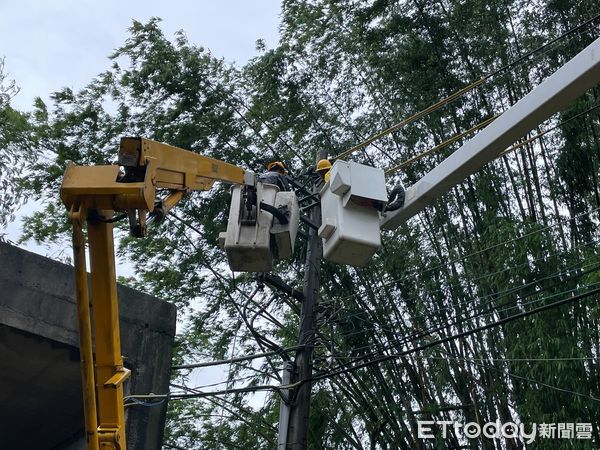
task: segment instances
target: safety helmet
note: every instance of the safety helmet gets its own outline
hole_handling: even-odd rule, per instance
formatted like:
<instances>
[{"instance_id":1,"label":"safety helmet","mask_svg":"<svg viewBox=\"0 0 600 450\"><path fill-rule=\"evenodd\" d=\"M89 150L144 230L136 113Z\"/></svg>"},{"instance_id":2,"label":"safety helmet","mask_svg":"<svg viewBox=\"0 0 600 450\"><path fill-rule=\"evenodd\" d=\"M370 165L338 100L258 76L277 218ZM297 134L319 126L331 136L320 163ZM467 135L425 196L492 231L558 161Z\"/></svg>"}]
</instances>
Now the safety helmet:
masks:
<instances>
[{"instance_id":1,"label":"safety helmet","mask_svg":"<svg viewBox=\"0 0 600 450\"><path fill-rule=\"evenodd\" d=\"M274 170L281 170L285 173L287 173L286 167L284 163L280 161L273 161L275 162L270 162L267 166L267 170L271 171Z\"/></svg>"},{"instance_id":2,"label":"safety helmet","mask_svg":"<svg viewBox=\"0 0 600 450\"><path fill-rule=\"evenodd\" d=\"M330 170L332 166L331 162L329 160L325 159L322 159L318 161L316 169L319 173L319 171L323 171Z\"/></svg>"}]
</instances>

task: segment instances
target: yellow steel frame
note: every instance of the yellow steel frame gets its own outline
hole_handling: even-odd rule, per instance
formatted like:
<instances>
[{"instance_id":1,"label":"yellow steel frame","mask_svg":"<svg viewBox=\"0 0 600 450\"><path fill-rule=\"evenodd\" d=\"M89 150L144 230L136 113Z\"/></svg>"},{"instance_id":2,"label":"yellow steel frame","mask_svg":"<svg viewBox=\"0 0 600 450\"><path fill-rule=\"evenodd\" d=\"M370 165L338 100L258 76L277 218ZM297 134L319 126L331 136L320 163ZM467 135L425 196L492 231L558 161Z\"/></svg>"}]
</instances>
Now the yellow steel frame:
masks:
<instances>
[{"instance_id":1,"label":"yellow steel frame","mask_svg":"<svg viewBox=\"0 0 600 450\"><path fill-rule=\"evenodd\" d=\"M61 189L61 198L69 210L69 219L72 225L72 230L81 361L83 399L87 445L89 450L97 450L101 447L122 450L126 449L123 384L131 372L124 367L121 352L113 235L113 225L106 220L113 216L114 211L125 211L145 217L145 213L153 210L157 188L169 189L170 193L163 203L163 210L171 209L190 190L209 190L216 180L243 184L245 173L243 169L221 161L164 144L140 138L122 138L118 162L123 166L141 168L144 172L143 180L119 182L119 165L85 167L68 164ZM90 291L88 284L83 226L87 221L90 261ZM90 313L89 291L91 294L91 305L93 309L93 322Z\"/></svg>"},{"instance_id":2,"label":"yellow steel frame","mask_svg":"<svg viewBox=\"0 0 600 450\"><path fill-rule=\"evenodd\" d=\"M120 337L114 254L113 231L112 224L93 219L87 218L90 256L91 304L94 312L93 319L93 341L95 345L95 363L92 347L92 332L88 291L85 250L85 241L82 226L86 216L85 210L72 208L70 214L73 232L74 258L79 329L83 396L87 444L89 449L109 448L125 449L125 425L123 399L123 383L130 376L130 371L124 367L120 347ZM102 211L108 216L112 216L112 211Z\"/></svg>"}]
</instances>

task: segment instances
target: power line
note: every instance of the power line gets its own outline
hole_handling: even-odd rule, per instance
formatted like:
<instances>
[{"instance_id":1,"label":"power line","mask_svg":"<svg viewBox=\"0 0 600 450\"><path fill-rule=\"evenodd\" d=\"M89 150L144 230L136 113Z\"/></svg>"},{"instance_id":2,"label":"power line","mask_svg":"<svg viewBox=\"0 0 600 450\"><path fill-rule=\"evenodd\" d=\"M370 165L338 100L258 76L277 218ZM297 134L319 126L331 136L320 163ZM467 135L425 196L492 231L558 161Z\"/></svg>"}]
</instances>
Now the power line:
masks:
<instances>
[{"instance_id":1,"label":"power line","mask_svg":"<svg viewBox=\"0 0 600 450\"><path fill-rule=\"evenodd\" d=\"M521 375L517 375L498 367L492 365L473 362L477 366L485 368L490 368L498 371L504 373L510 377L522 380L542 386L553 390L561 392L566 393L580 397L585 398L598 402L600 402L600 399L587 394L585 394L548 384L548 383L538 381Z\"/></svg>"},{"instance_id":2,"label":"power line","mask_svg":"<svg viewBox=\"0 0 600 450\"><path fill-rule=\"evenodd\" d=\"M590 291L539 307L529 311L525 311L484 325L479 327L429 342L395 354L379 356L374 359L355 365L341 369L334 369L322 374L313 376L309 378L287 385L276 386L270 385L249 386L241 388L233 388L220 391L204 392L199 392L188 394L166 394L158 395L154 394L146 395L130 395L126 399L160 399L168 397L174 400L176 400L224 395L235 393L250 393L262 391L276 391L294 388L304 383L311 381L317 381L352 372L366 367L412 354L449 341L461 338L526 317L557 307L583 299L600 292L600 287Z\"/></svg>"},{"instance_id":3,"label":"power line","mask_svg":"<svg viewBox=\"0 0 600 450\"><path fill-rule=\"evenodd\" d=\"M475 319L490 314L502 312L519 307L524 305L516 305L501 310L497 310L492 307L461 319L457 316L468 311L458 311L455 322L447 323L448 317L437 318L437 322L434 321L428 328L417 330L412 334L394 342L407 342L407 338L420 338L432 332L439 331L450 326L457 325L468 320ZM501 304L496 306L496 308L509 305L525 298L539 294L563 284L566 280L561 280L554 284L515 299L508 300ZM378 322L365 320L363 321L376 326L362 328L357 331L345 333L338 333L339 337L346 338L358 334L362 334L368 331L377 331ZM385 324L385 326L378 326L382 331L390 333L395 333L394 326L403 323L400 321L393 321ZM502 294L490 301L476 306L484 306L489 304L508 295L517 292L521 289L515 289L513 292L508 292L512 290L498 292ZM572 289L563 291L544 298L547 299L579 289L577 287ZM596 266L593 270L575 276L570 279L578 278L586 274L598 271L600 266ZM425 315L407 317L407 321L411 321L414 323L417 318L425 317ZM471 301L462 303L456 306L468 305L476 302L477 299ZM525 289L538 282L536 281L520 288ZM356 351L366 347L359 347ZM451 309L452 307L446 308Z\"/></svg>"},{"instance_id":4,"label":"power line","mask_svg":"<svg viewBox=\"0 0 600 450\"><path fill-rule=\"evenodd\" d=\"M229 407L236 407L240 412L246 414L244 415L255 417L254 412L244 407L243 405L237 404L223 397L202 397L207 401L223 409L236 416L240 420L246 423L248 423L243 417L232 409ZM170 386L190 393L198 393L199 391L184 385L179 385L172 382L171 381ZM275 431L276 428L262 418L260 418L260 423L258 424L271 431Z\"/></svg>"},{"instance_id":5,"label":"power line","mask_svg":"<svg viewBox=\"0 0 600 450\"><path fill-rule=\"evenodd\" d=\"M573 221L594 213L600 210L600 206L599 206L590 210L562 220L560 220L556 223L552 225L548 225L514 238L509 239L504 241L470 253L459 257L455 259L424 270L420 272L416 271L408 274L401 278L386 282L386 284L394 283L405 280L414 275L422 275L426 273L438 270L448 265L460 262L464 260L478 255L501 246L511 243L516 242L520 240L554 228L565 223Z\"/></svg>"},{"instance_id":6,"label":"power line","mask_svg":"<svg viewBox=\"0 0 600 450\"><path fill-rule=\"evenodd\" d=\"M457 91L445 98L419 112L418 112L396 124L368 138L362 142L350 148L335 156L336 159L342 159L355 152L367 146L371 143L382 138L383 137L398 130L406 125L411 123L425 116L460 97L486 81L484 77Z\"/></svg>"},{"instance_id":7,"label":"power line","mask_svg":"<svg viewBox=\"0 0 600 450\"><path fill-rule=\"evenodd\" d=\"M499 113L483 121L469 129L450 138L430 149L420 153L385 171L385 175L391 175L405 167L445 148L451 144L476 131L488 125L503 113ZM504 156L508 153L518 149L531 142L540 138L546 134L562 126L587 114L600 107L600 103L590 108L553 126L552 127L529 138L524 141L514 145L502 152L498 157Z\"/></svg>"},{"instance_id":8,"label":"power line","mask_svg":"<svg viewBox=\"0 0 600 450\"><path fill-rule=\"evenodd\" d=\"M486 75L464 87L456 91L445 98L403 120L396 124L380 132L375 134L358 144L336 155L335 159L342 159L355 152L367 146L371 143L431 113L451 102L459 98L498 74L514 67L533 55L547 48L562 39L594 22L600 15L600 13L590 19L575 27L574 27L555 38L504 66Z\"/></svg>"},{"instance_id":9,"label":"power line","mask_svg":"<svg viewBox=\"0 0 600 450\"><path fill-rule=\"evenodd\" d=\"M230 301L244 322L248 329L255 339L258 345L261 349L264 346L276 352L285 359L289 359L286 352L281 350L283 349L276 344L271 342L263 336L260 336L249 324L240 307L233 297L231 291L226 286L224 281L229 281L210 264L203 258L202 258L204 265L213 275L221 285ZM173 217L202 236L202 232L186 221L173 214L171 211L167 217L170 221L172 216ZM233 290L239 292L245 299L251 299L251 297L243 291L234 283ZM198 248L184 232L184 237L188 240L193 247ZM268 356L266 356L268 364L273 367L275 372L277 373L272 362L270 360ZM259 289L257 288L252 295L253 297Z\"/></svg>"},{"instance_id":10,"label":"power line","mask_svg":"<svg viewBox=\"0 0 600 450\"><path fill-rule=\"evenodd\" d=\"M465 337L523 318L542 312L589 297L600 292L600 287L592 290L545 305L541 306L537 308L512 315L484 325L465 331L429 342L395 354L380 356L365 362L349 367L341 369L334 369L323 374L312 377L312 381L320 380L347 373L376 364L406 356L449 341Z\"/></svg>"},{"instance_id":11,"label":"power line","mask_svg":"<svg viewBox=\"0 0 600 450\"><path fill-rule=\"evenodd\" d=\"M600 206L599 206L590 210L559 221L552 225L548 225L514 238L509 239L501 242L459 257L455 259L439 264L436 266L419 271L415 270L408 273L402 277L382 282L381 286L391 285L392 284L407 280L416 276L421 276L427 273L439 270L449 265L454 264L504 245L515 242L520 240L557 227L562 224L576 220L593 213L600 211ZM321 302L321 306L331 303L342 301L351 298L360 293L360 292L354 294L325 302Z\"/></svg>"},{"instance_id":12,"label":"power line","mask_svg":"<svg viewBox=\"0 0 600 450\"><path fill-rule=\"evenodd\" d=\"M269 373L264 371L257 371L260 373L236 378L203 385L195 386L191 388L187 388L196 391L200 391L205 388L217 386L224 384L237 383L235 382L243 381L256 378L261 376L270 377L274 377L273 373ZM283 368L276 368L280 370Z\"/></svg>"},{"instance_id":13,"label":"power line","mask_svg":"<svg viewBox=\"0 0 600 450\"><path fill-rule=\"evenodd\" d=\"M570 394L595 401L600 401L598 398L585 394L552 385L506 371L501 368L488 364L478 363L475 361L480 361L511 362L515 361L524 362L555 362L591 360L598 360L598 357L584 358L514 358L516 359L504 358L501 359L497 358L490 359L478 358L469 358L457 357L449 354L445 357L437 357L421 355L418 356L412 355L412 357L420 359L433 359L446 361L450 359L471 362L476 365L481 367L493 369L504 373L510 377L519 379L545 387L561 392ZM441 352L447 354L446 350ZM344 359L342 357L334 359Z\"/></svg>"},{"instance_id":14,"label":"power line","mask_svg":"<svg viewBox=\"0 0 600 450\"><path fill-rule=\"evenodd\" d=\"M583 272L577 273L565 280L561 280L554 284L549 286L545 289L551 288L563 283L596 271L600 268L600 265L594 264L585 264L581 267L577 267L582 263L578 263L548 275L543 278L537 279L523 285L512 287L502 291L492 293L482 296L477 297L471 300L457 303L422 314L416 316L412 315L408 318L414 320L432 315L455 308L472 305L479 302L484 299L491 298L493 299L479 304L476 306L483 306L491 303L505 296L516 293L522 290L540 283L541 281L548 280L575 270L588 269ZM370 311L360 311L355 313L344 313L343 316L344 319L356 317L360 320L367 321L358 317L364 314L369 314ZM418 299L419 295L408 299L403 299L404 302ZM389 326L399 322L399 321L385 324ZM342 336L347 336L347 334L342 334Z\"/></svg>"},{"instance_id":15,"label":"power line","mask_svg":"<svg viewBox=\"0 0 600 450\"><path fill-rule=\"evenodd\" d=\"M239 389L220 391L215 392L217 393L204 393L201 395L205 396L214 395L218 395L227 393L244 392L249 392L253 391L246 388L239 388ZM285 387L269 386L263 386L256 389L259 390L269 390L284 388L288 388L289 386ZM540 230L535 231L538 232L542 230ZM185 397L188 398L189 396Z\"/></svg>"},{"instance_id":16,"label":"power line","mask_svg":"<svg viewBox=\"0 0 600 450\"><path fill-rule=\"evenodd\" d=\"M499 156L503 156L508 153L518 149L531 142L540 138L546 134L574 120L579 118L584 115L588 114L594 110L600 107L600 103L570 118L560 122L560 123L525 140L524 141L514 145L503 152Z\"/></svg>"},{"instance_id":17,"label":"power line","mask_svg":"<svg viewBox=\"0 0 600 450\"><path fill-rule=\"evenodd\" d=\"M222 391L206 392L198 391L202 388L210 387L225 383L245 380L248 379L253 378L257 375L246 377L200 386L192 388L185 388L196 393L194 394L186 394L185 396L175 393L170 393L170 398L196 398L213 395L224 395L228 393L253 392L247 388L227 389ZM259 386L257 390L270 390L285 389L298 384L294 383L293 385L283 386L273 386L267 385L263 386ZM159 398L163 396L158 396L151 397L131 396L132 400L143 398ZM540 300L546 300L555 296L546 297ZM363 357L354 359L363 359L368 355L364 355ZM335 357L335 359L343 359L343 357ZM560 296L566 292L561 292ZM263 375L267 375L265 372Z\"/></svg>"},{"instance_id":18,"label":"power line","mask_svg":"<svg viewBox=\"0 0 600 450\"><path fill-rule=\"evenodd\" d=\"M252 393L264 391L277 391L296 387L303 383L300 381L292 384L279 386L273 385L264 385L250 386L239 388L234 388L217 391L205 392L201 392L186 394L175 393L170 395L170 400L180 400L194 398L199 398L224 395L246 393Z\"/></svg>"},{"instance_id":19,"label":"power line","mask_svg":"<svg viewBox=\"0 0 600 450\"><path fill-rule=\"evenodd\" d=\"M414 333L401 338L387 341L385 346L379 348L378 351L386 350L423 338L428 338L430 333L439 331L465 323L471 320L507 311L511 309L520 308L551 299L559 296L577 291L580 288L576 287L575 288L563 291L524 303L519 304L499 310L492 308L462 318L456 317L454 321L447 323L447 319L443 318L439 320L445 323L435 323L423 330L419 330ZM564 282L558 282L556 284L525 295L515 300L509 300L501 304L496 306L496 308L508 305L518 301L539 294ZM353 352L373 347L373 344L351 349ZM586 286L587 287L600 285L600 281ZM361 359L369 355L367 354L356 358Z\"/></svg>"},{"instance_id":20,"label":"power line","mask_svg":"<svg viewBox=\"0 0 600 450\"><path fill-rule=\"evenodd\" d=\"M377 347L377 351L370 352L359 356L355 356L353 362L361 360L371 356L380 356L382 351L390 350L408 343L413 343L419 339L427 339L431 338L430 333L435 332L439 332L445 329L449 329L458 325L463 324L471 320L495 314L519 307L523 308L527 306L561 296L565 294L576 292L579 288L575 288L550 295L528 302L505 309L501 311L497 311L492 308L469 317L462 318L458 318L453 322L447 323L442 325L432 326L425 330L421 330L410 335L397 339L389 340L383 345ZM360 347L351 348L350 352L356 352L361 350L373 348L374 344L370 344ZM586 286L587 288L600 285L600 282ZM539 291L533 294L538 294L543 291ZM506 303L513 303L511 301ZM529 295L521 299L528 297Z\"/></svg>"},{"instance_id":21,"label":"power line","mask_svg":"<svg viewBox=\"0 0 600 450\"><path fill-rule=\"evenodd\" d=\"M448 289L466 287L465 282L477 287L477 282L483 279L503 274L507 272L514 271L515 269L532 265L537 262L546 260L553 257L562 256L567 257L572 256L572 252L576 249L584 249L589 247L598 245L598 241L592 240L574 247L566 251L562 251L541 256L534 259L528 259L526 262L501 269L494 272L486 273L476 277L460 280L455 283L441 285L439 292L443 292L442 289ZM364 289L360 294L365 294L369 292L380 292L387 284L383 284L380 286L375 286L369 289ZM582 265L583 261L579 261L571 266L568 266L548 276L559 274L568 269L577 267L578 263ZM420 294L413 297L403 297L403 301L407 302L420 299ZM348 296L340 299L333 299L327 303L335 302L354 297ZM482 299L494 294L490 294L477 298ZM436 312L442 311L447 308L442 308L435 311ZM425 272L415 274L415 276L421 275ZM402 279L398 279L397 281L402 281ZM366 313L366 311L358 313Z\"/></svg>"},{"instance_id":22,"label":"power line","mask_svg":"<svg viewBox=\"0 0 600 450\"><path fill-rule=\"evenodd\" d=\"M172 366L173 371L174 370L190 369L208 367L212 366L228 364L262 358L269 356L274 356L284 352L294 351L298 349L297 345L294 347L282 348L282 350L259 353L251 355L236 357L230 359L222 360L211 361L199 363L185 364Z\"/></svg>"},{"instance_id":23,"label":"power line","mask_svg":"<svg viewBox=\"0 0 600 450\"><path fill-rule=\"evenodd\" d=\"M233 110L250 128L253 132L267 147L276 159L281 159L281 157L277 151L272 147L243 113L236 107L232 101L228 100L226 96L222 98ZM276 138L284 144L302 163L306 165L306 160L283 139L279 134L275 134ZM240 103L248 112L249 107L239 98L231 93L229 93L234 99ZM272 132L272 130L265 120L260 117L257 117L260 122L270 131ZM218 88L221 86L213 87L211 82L206 79L205 82L210 85L213 92L218 94ZM227 95L228 91L221 87L221 91Z\"/></svg>"},{"instance_id":24,"label":"power line","mask_svg":"<svg viewBox=\"0 0 600 450\"><path fill-rule=\"evenodd\" d=\"M384 175L391 175L410 164L420 160L429 155L437 152L468 135L469 135L480 129L485 127L499 117L501 113L493 116L485 120L465 131L455 135L430 149L416 155L386 170Z\"/></svg>"},{"instance_id":25,"label":"power line","mask_svg":"<svg viewBox=\"0 0 600 450\"><path fill-rule=\"evenodd\" d=\"M197 392L190 394L181 394L177 393L161 394L133 395L125 397L125 400L161 399L168 398L176 400L224 395L235 393L250 393L262 391L275 391L291 389L307 382L325 379L352 372L356 370L380 363L416 353L431 347L453 340L461 338L523 318L592 296L600 291L600 287L595 289L542 306L529 311L525 311L472 329L429 342L395 354L379 356L374 359L355 365L341 369L334 369L322 374L313 376L288 385L282 385L278 386L270 385L249 386L245 387L228 389L220 391L204 392Z\"/></svg>"},{"instance_id":26,"label":"power line","mask_svg":"<svg viewBox=\"0 0 600 450\"><path fill-rule=\"evenodd\" d=\"M450 359L471 362L481 361L502 362L554 362L577 361L590 361L599 360L600 357L562 357L540 358L475 358L459 357L450 355L447 357L438 357L423 355L418 356L413 356L414 358L444 360Z\"/></svg>"}]
</instances>

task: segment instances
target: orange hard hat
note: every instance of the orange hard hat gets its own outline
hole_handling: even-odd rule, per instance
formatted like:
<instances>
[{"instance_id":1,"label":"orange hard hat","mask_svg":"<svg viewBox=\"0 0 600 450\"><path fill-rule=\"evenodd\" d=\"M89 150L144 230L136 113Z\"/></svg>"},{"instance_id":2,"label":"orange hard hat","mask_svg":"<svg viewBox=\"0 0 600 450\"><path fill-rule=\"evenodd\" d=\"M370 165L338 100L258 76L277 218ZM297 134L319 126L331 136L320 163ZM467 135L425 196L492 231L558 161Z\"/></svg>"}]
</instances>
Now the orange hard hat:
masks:
<instances>
[{"instance_id":1,"label":"orange hard hat","mask_svg":"<svg viewBox=\"0 0 600 450\"><path fill-rule=\"evenodd\" d=\"M284 163L280 161L273 161L275 162L270 162L267 166L267 170L271 171L277 168L285 173L287 172L286 167Z\"/></svg>"}]
</instances>

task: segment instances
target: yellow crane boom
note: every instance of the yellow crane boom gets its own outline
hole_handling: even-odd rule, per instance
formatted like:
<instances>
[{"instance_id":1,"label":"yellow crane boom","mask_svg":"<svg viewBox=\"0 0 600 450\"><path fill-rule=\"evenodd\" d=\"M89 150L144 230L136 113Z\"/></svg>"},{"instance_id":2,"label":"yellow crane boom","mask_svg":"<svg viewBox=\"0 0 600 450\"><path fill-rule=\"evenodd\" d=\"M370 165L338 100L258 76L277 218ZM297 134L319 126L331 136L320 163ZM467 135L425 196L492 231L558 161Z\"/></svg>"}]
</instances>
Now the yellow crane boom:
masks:
<instances>
[{"instance_id":1,"label":"yellow crane boom","mask_svg":"<svg viewBox=\"0 0 600 450\"><path fill-rule=\"evenodd\" d=\"M79 166L68 164L59 195L69 211L69 219L72 225L82 376L86 436L88 449L111 448L126 449L123 391L123 384L131 372L124 367L120 344L118 302L116 288L113 225L115 211L128 214L131 231L140 237L145 234L147 213L164 214L189 192L195 190L209 190L217 180L238 184L254 184L254 174L232 164L147 139L126 137L121 140L117 165L93 166ZM87 222L90 259L91 303L94 313L91 318L83 227ZM170 192L165 198L157 202L157 189L166 189ZM92 345L93 341L95 346L95 362Z\"/></svg>"}]
</instances>

